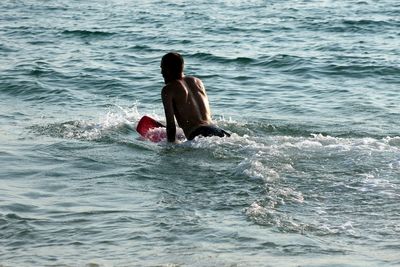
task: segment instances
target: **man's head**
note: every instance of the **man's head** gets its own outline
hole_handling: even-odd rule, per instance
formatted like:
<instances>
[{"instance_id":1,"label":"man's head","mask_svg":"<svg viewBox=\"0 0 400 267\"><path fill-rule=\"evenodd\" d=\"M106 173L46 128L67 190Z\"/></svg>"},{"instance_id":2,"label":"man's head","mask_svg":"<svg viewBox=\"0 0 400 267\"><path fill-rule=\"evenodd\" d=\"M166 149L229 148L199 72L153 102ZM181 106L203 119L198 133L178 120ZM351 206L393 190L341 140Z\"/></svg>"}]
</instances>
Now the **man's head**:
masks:
<instances>
[{"instance_id":1,"label":"man's head","mask_svg":"<svg viewBox=\"0 0 400 267\"><path fill-rule=\"evenodd\" d=\"M171 52L163 56L161 62L161 72L163 76L166 83L172 80L179 79L181 78L183 74L184 62L183 58L179 53Z\"/></svg>"}]
</instances>

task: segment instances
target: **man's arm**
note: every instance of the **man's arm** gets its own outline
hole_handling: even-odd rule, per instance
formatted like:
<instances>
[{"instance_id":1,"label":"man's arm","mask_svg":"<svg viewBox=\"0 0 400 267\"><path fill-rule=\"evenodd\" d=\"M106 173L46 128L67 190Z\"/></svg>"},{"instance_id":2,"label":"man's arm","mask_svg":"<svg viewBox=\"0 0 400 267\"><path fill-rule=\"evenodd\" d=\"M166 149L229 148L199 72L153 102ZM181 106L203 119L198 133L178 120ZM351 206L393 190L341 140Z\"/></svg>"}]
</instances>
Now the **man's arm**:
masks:
<instances>
[{"instance_id":1,"label":"man's arm","mask_svg":"<svg viewBox=\"0 0 400 267\"><path fill-rule=\"evenodd\" d=\"M161 94L165 113L166 118L166 122L167 136L168 142L175 142L176 130L176 128L174 114L173 100L172 96L168 91L167 87L164 87Z\"/></svg>"}]
</instances>

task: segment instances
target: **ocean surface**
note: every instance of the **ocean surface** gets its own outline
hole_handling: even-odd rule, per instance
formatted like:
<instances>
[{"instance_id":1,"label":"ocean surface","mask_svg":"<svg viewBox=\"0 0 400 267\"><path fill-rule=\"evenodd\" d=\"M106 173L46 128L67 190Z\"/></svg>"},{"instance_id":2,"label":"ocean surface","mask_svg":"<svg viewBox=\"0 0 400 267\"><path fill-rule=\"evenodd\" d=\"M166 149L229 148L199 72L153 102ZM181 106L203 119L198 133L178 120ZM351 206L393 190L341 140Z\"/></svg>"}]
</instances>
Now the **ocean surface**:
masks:
<instances>
[{"instance_id":1,"label":"ocean surface","mask_svg":"<svg viewBox=\"0 0 400 267\"><path fill-rule=\"evenodd\" d=\"M51 266L75 267L130 266L400 266L400 3L395 0L365 0L217 1L62 0L1 0L0 5L0 267ZM202 79L207 89L214 121L232 134L231 138L200 138L173 146L163 141L157 144L141 139L135 130L138 120L145 114L164 121L160 92L164 82L160 73L160 58L169 51L178 51L185 57L185 73Z\"/></svg>"}]
</instances>

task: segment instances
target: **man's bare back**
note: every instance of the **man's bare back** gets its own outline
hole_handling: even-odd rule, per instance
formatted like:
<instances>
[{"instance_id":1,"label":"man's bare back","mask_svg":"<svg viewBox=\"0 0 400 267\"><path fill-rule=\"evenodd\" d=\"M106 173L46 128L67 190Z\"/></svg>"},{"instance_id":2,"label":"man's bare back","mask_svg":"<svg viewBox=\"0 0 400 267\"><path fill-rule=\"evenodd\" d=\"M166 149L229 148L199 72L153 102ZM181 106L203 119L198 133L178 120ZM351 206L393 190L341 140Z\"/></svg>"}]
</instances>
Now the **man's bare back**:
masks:
<instances>
[{"instance_id":1,"label":"man's bare back","mask_svg":"<svg viewBox=\"0 0 400 267\"><path fill-rule=\"evenodd\" d=\"M190 140L199 135L206 136L229 136L229 134L223 130L212 124L211 115L208 98L203 84L201 80L194 77L184 76L183 71L183 59L178 53L168 53L163 58L161 62L161 71L166 85L162 90L161 94L166 117L168 142L175 142L176 129L175 118L180 128L182 128L187 139Z\"/></svg>"},{"instance_id":2,"label":"man's bare back","mask_svg":"<svg viewBox=\"0 0 400 267\"><path fill-rule=\"evenodd\" d=\"M186 137L189 137L193 131L200 126L209 125L212 123L208 98L202 82L198 78L192 77L182 77L182 79L172 81L165 86L162 91L162 98L166 113L167 114L175 115L178 124L183 130Z\"/></svg>"}]
</instances>

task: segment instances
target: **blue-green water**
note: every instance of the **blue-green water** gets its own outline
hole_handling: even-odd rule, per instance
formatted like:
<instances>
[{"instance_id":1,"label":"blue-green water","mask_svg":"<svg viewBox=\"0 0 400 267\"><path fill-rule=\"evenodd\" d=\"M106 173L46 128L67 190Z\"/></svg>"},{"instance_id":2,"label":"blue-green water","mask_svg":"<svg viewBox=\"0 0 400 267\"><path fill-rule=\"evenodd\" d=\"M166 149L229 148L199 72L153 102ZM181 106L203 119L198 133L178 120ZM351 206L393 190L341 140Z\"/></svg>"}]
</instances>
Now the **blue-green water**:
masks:
<instances>
[{"instance_id":1,"label":"blue-green water","mask_svg":"<svg viewBox=\"0 0 400 267\"><path fill-rule=\"evenodd\" d=\"M0 4L0 266L393 266L400 265L400 5L396 0L282 1L131 1L118 0L67 1L4 0ZM163 85L159 65L161 55L172 50L181 52L186 60L186 74L199 76L206 85L215 122L234 134L230 139L208 138L176 145L155 144L139 139L134 129L139 118L145 114L164 120L160 91Z\"/></svg>"}]
</instances>

